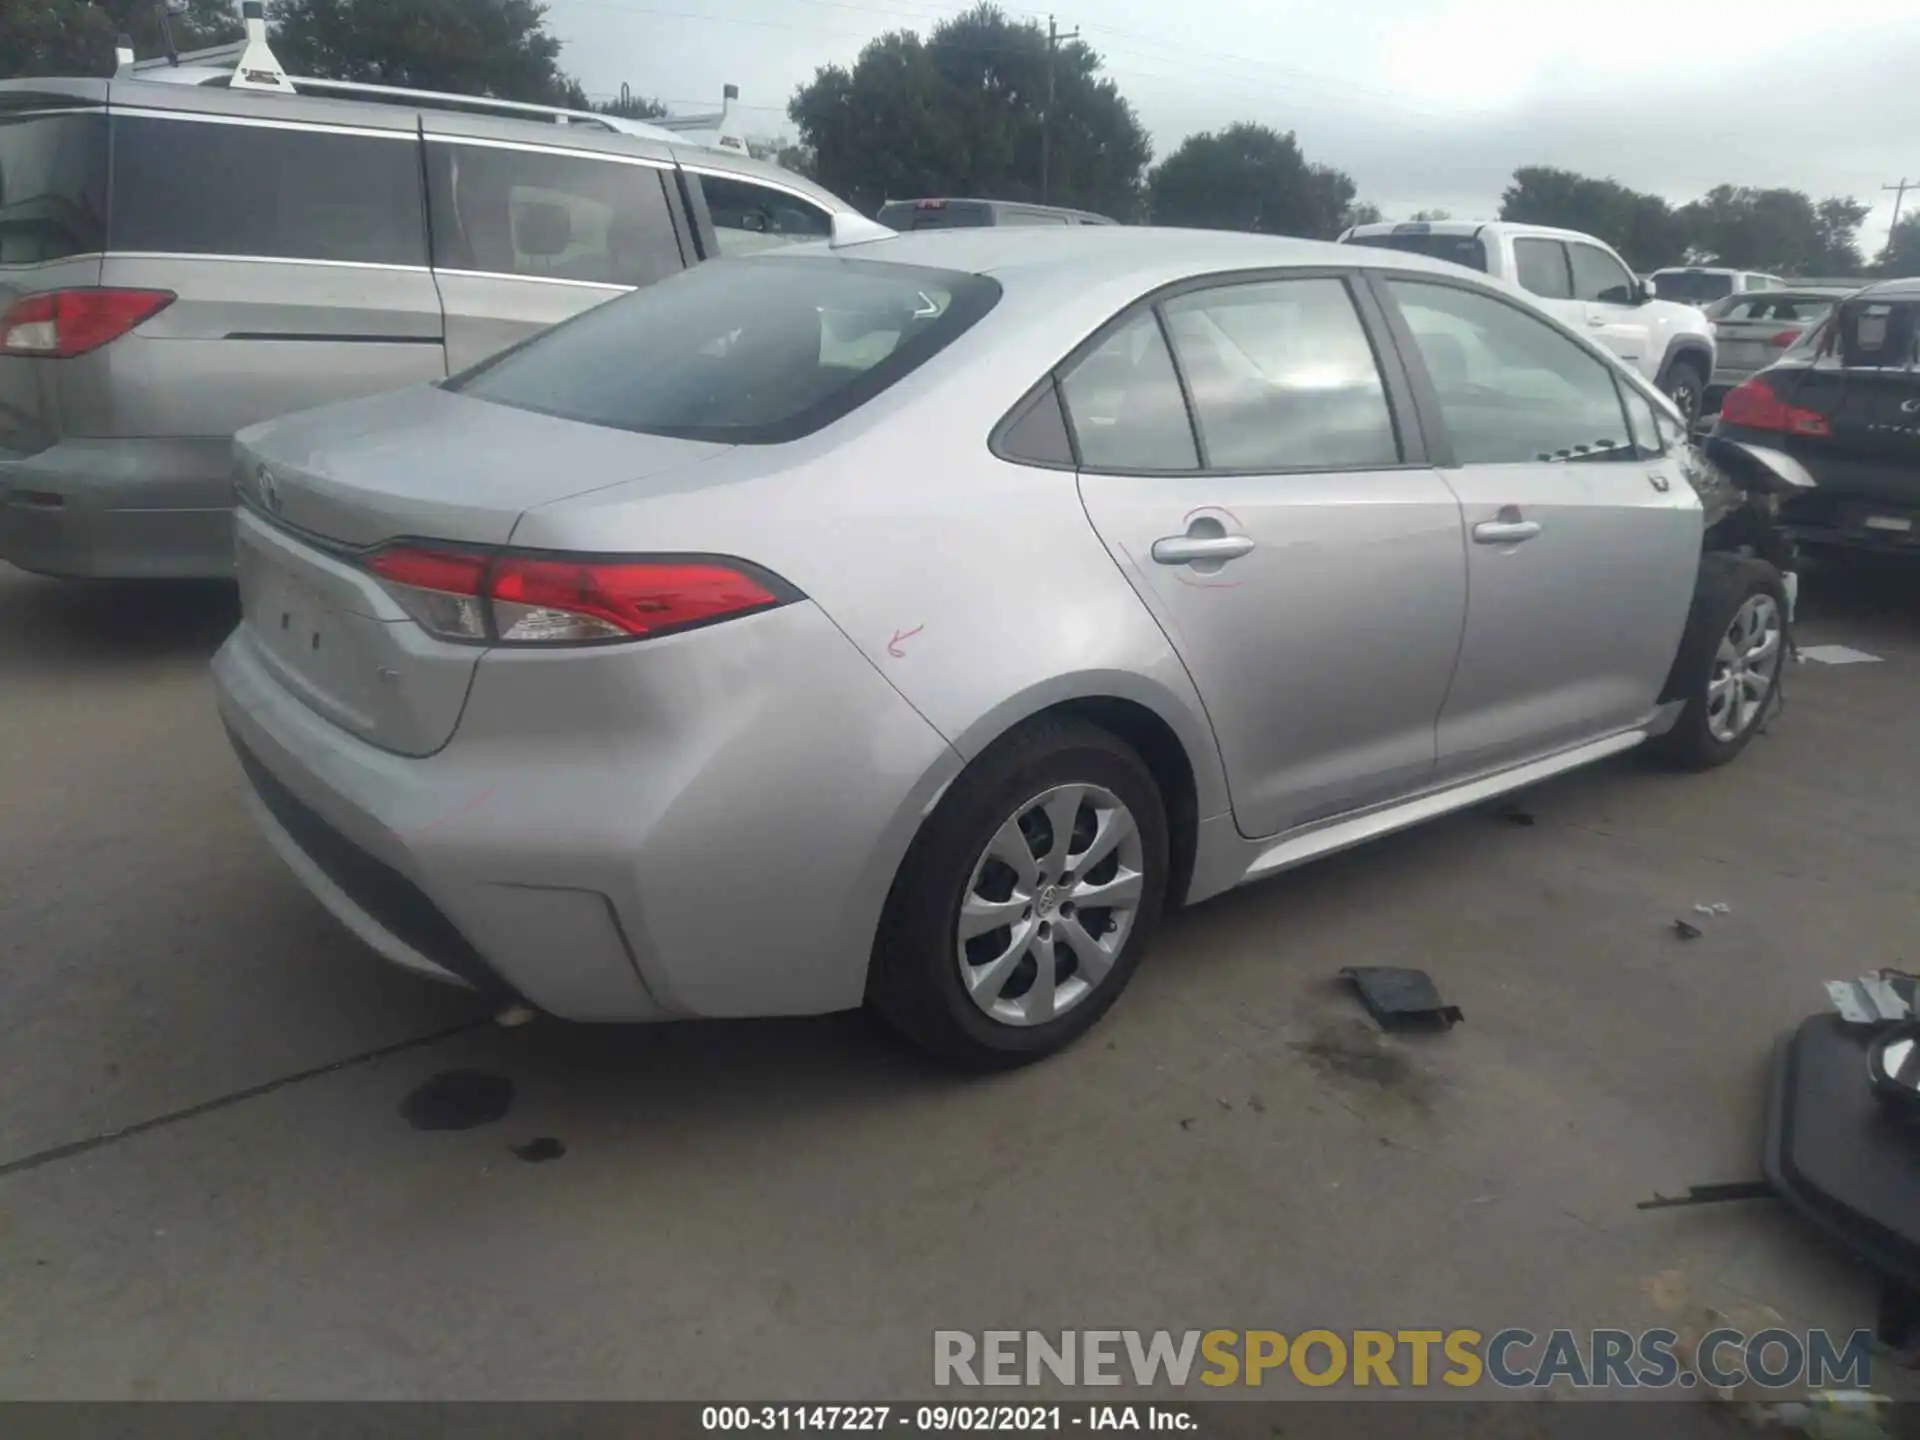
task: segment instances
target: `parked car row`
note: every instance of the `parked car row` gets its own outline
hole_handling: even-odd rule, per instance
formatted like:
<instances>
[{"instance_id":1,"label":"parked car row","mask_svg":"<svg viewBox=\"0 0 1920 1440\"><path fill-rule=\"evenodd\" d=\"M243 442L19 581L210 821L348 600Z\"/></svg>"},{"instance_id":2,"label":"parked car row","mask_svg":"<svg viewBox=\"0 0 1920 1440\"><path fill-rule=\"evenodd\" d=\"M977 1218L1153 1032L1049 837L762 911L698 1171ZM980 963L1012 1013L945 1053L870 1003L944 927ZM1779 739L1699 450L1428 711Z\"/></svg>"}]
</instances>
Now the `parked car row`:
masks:
<instances>
[{"instance_id":1,"label":"parked car row","mask_svg":"<svg viewBox=\"0 0 1920 1440\"><path fill-rule=\"evenodd\" d=\"M1657 300L1590 237L1520 226L1393 228L1344 245L1022 218L897 233L783 173L731 156L390 96L380 103L120 79L0 88L4 553L61 573L238 573L243 620L214 660L215 694L265 839L325 907L393 963L579 1021L813 1013L870 1003L928 1050L974 1066L1014 1065L1068 1045L1119 997L1164 911L1642 745L1695 769L1740 755L1775 704L1792 608L1792 551L1772 524L1777 495L1804 482L1792 457L1728 440L1706 457L1667 391L1696 399L1715 363L1700 312Z\"/></svg>"},{"instance_id":2,"label":"parked car row","mask_svg":"<svg viewBox=\"0 0 1920 1440\"><path fill-rule=\"evenodd\" d=\"M800 177L742 155L598 128L441 104L267 93L138 77L0 82L0 559L58 576L223 577L233 574L231 436L245 425L299 408L445 378L562 319L706 260L826 235L845 203Z\"/></svg>"},{"instance_id":3,"label":"parked car row","mask_svg":"<svg viewBox=\"0 0 1920 1440\"><path fill-rule=\"evenodd\" d=\"M1502 280L1530 294L1542 307L1571 326L1591 330L1600 341L1668 395L1690 423L1698 414L1716 363L1713 330L1697 308L1664 298L1635 276L1617 253L1595 237L1567 230L1510 222L1449 221L1445 222L1385 222L1354 227L1339 237L1346 243L1400 250L1445 260Z\"/></svg>"}]
</instances>

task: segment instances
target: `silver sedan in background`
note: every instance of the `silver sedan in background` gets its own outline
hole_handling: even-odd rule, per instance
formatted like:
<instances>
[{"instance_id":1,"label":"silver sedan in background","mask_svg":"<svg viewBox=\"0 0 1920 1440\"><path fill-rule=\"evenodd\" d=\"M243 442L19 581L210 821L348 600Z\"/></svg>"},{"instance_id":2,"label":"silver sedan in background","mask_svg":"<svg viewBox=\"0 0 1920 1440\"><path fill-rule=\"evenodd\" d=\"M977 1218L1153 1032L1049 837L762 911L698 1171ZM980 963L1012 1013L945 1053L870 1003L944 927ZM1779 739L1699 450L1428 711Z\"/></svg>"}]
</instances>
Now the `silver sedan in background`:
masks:
<instances>
[{"instance_id":1,"label":"silver sedan in background","mask_svg":"<svg viewBox=\"0 0 1920 1440\"><path fill-rule=\"evenodd\" d=\"M215 660L220 704L269 842L330 910L391 961L574 1020L820 1013L870 1002L927 1049L976 1066L1009 1065L1056 1050L1095 1022L1138 966L1162 911L1654 740L1690 766L1727 761L1748 742L1777 680L1785 598L1770 566L1703 566L1703 519L1677 414L1633 374L1502 286L1418 256L1253 236L1111 228L860 235L697 269L595 310L444 384L288 417L240 436L242 624Z\"/></svg>"}]
</instances>

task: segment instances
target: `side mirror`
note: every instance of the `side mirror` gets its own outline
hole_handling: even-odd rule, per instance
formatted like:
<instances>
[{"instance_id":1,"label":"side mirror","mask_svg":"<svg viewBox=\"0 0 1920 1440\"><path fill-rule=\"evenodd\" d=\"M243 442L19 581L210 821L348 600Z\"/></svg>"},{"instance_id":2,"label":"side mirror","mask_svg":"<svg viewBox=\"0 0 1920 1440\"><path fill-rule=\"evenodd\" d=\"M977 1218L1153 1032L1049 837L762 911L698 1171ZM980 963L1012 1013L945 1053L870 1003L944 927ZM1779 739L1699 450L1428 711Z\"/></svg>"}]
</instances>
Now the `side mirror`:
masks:
<instances>
[{"instance_id":1,"label":"side mirror","mask_svg":"<svg viewBox=\"0 0 1920 1440\"><path fill-rule=\"evenodd\" d=\"M1654 286L1651 281L1635 278L1632 289L1633 303L1637 306L1644 305L1657 298Z\"/></svg>"}]
</instances>

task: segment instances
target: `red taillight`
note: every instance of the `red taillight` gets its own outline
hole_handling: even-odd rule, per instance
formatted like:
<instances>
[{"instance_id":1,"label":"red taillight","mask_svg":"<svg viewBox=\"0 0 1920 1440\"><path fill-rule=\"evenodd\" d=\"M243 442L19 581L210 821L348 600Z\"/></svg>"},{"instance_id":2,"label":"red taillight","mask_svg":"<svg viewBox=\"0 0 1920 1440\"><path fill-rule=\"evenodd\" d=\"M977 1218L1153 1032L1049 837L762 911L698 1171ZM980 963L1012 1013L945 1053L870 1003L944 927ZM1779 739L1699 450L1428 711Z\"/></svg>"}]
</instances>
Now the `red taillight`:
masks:
<instances>
[{"instance_id":1,"label":"red taillight","mask_svg":"<svg viewBox=\"0 0 1920 1440\"><path fill-rule=\"evenodd\" d=\"M1762 430L1777 431L1816 438L1830 435L1829 418L1820 412L1785 403L1761 375L1752 377L1728 392L1722 403L1720 418L1727 424Z\"/></svg>"},{"instance_id":2,"label":"red taillight","mask_svg":"<svg viewBox=\"0 0 1920 1440\"><path fill-rule=\"evenodd\" d=\"M1769 345L1778 348L1785 348L1791 346L1799 337L1801 332L1796 330L1786 330L1777 333L1770 338Z\"/></svg>"},{"instance_id":3,"label":"red taillight","mask_svg":"<svg viewBox=\"0 0 1920 1440\"><path fill-rule=\"evenodd\" d=\"M752 577L726 565L701 561L634 562L545 559L503 556L491 575L491 596L500 639L507 642L636 638L704 623L776 604L780 597Z\"/></svg>"},{"instance_id":4,"label":"red taillight","mask_svg":"<svg viewBox=\"0 0 1920 1440\"><path fill-rule=\"evenodd\" d=\"M576 644L640 639L767 609L798 597L779 581L748 566L707 558L607 559L508 553L498 555L397 544L377 552L365 562L420 624L442 638L472 642L514 644Z\"/></svg>"},{"instance_id":5,"label":"red taillight","mask_svg":"<svg viewBox=\"0 0 1920 1440\"><path fill-rule=\"evenodd\" d=\"M20 297L0 318L0 353L39 358L72 358L98 348L122 336L170 304L176 297L172 291L96 288L53 291Z\"/></svg>"}]
</instances>

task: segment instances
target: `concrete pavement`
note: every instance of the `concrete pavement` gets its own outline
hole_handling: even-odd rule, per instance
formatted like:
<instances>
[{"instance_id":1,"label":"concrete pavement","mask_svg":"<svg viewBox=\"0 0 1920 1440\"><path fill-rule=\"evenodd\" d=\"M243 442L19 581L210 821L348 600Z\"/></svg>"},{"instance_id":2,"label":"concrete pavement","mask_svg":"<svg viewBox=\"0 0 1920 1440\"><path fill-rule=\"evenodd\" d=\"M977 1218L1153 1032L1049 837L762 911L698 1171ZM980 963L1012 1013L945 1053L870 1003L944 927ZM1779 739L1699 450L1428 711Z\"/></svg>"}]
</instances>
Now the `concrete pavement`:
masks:
<instances>
[{"instance_id":1,"label":"concrete pavement","mask_svg":"<svg viewBox=\"0 0 1920 1440\"><path fill-rule=\"evenodd\" d=\"M0 568L0 1311L0 1397L846 1398L927 1393L934 1328L1641 1326L1719 1313L1846 1330L1873 1323L1872 1280L1770 1203L1638 1213L1649 1193L1756 1175L1762 1073L1773 1036L1821 1004L1820 980L1918 958L1911 878L1920 818L1912 718L1920 709L1920 574L1850 566L1809 575L1803 641L1858 645L1885 663L1792 671L1787 712L1731 769L1677 778L1626 760L1529 793L1530 828L1470 813L1182 913L1115 1013L1072 1053L1015 1075L963 1081L927 1068L860 1018L655 1028L491 1027L469 1002L381 965L311 902L250 830L204 671L234 606L223 589L65 586ZM1467 1022L1446 1036L1382 1040L1332 978L1352 962L1424 966ZM418 1132L397 1111L417 1083L457 1068L508 1077L516 1094L504 1119L466 1131ZM1691 944L1669 930L1699 900L1732 905ZM510 1146L559 1139L562 1157L528 1164Z\"/></svg>"}]
</instances>

